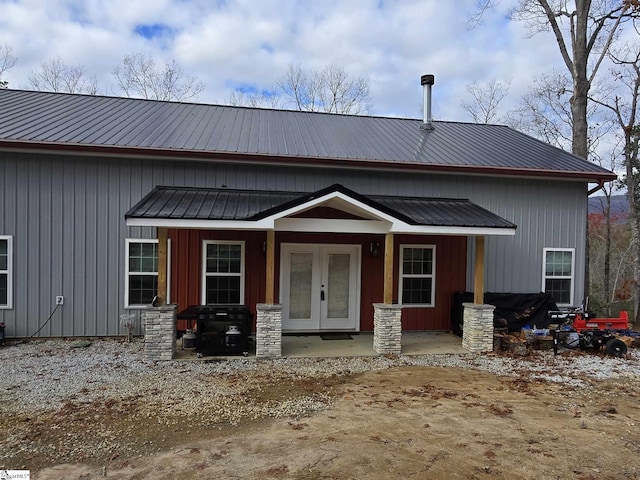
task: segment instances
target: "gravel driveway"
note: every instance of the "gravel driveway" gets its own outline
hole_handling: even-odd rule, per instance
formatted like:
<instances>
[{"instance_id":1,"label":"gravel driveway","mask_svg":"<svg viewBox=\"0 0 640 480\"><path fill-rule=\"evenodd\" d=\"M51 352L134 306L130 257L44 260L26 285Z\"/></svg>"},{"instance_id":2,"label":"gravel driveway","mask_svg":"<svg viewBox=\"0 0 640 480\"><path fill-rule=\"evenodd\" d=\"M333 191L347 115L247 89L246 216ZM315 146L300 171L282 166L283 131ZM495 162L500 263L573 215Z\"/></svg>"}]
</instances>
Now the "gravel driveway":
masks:
<instances>
[{"instance_id":1,"label":"gravel driveway","mask_svg":"<svg viewBox=\"0 0 640 480\"><path fill-rule=\"evenodd\" d=\"M340 385L361 373L406 366L455 367L579 387L592 379L608 379L617 378L637 381L640 376L640 355L634 349L623 359L573 353L554 357L551 352L538 352L526 357L467 354L451 355L358 357L354 358L257 360L252 358L212 361L175 361L154 363L143 359L141 339L129 343L100 339L89 342L58 340L35 341L0 348L0 361L3 367L3 387L0 391L1 416L0 424L5 434L0 444L0 468L35 470L58 463L77 462L98 462L159 451L178 439L170 437L268 418L299 418L330 406ZM140 425L145 425L145 434L141 432Z\"/></svg>"}]
</instances>

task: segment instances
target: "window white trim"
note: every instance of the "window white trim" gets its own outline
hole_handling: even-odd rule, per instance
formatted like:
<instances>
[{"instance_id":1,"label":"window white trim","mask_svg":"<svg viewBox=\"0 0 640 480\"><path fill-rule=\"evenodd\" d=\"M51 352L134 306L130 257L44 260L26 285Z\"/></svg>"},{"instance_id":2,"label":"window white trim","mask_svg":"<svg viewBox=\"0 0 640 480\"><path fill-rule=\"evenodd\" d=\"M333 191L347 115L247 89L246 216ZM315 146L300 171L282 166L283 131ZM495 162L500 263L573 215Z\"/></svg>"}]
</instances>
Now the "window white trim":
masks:
<instances>
[{"instance_id":1,"label":"window white trim","mask_svg":"<svg viewBox=\"0 0 640 480\"><path fill-rule=\"evenodd\" d=\"M412 308L416 307L425 308L431 308L435 307L436 275L436 246L432 244L401 244L399 250L399 264L398 295L398 304L402 305L407 308ZM403 278L432 278L431 293L431 299L429 304L403 304L402 300L403 296ZM432 274L404 274L403 270L404 268L403 255L405 249L430 249L432 252Z\"/></svg>"},{"instance_id":2,"label":"window white trim","mask_svg":"<svg viewBox=\"0 0 640 480\"><path fill-rule=\"evenodd\" d=\"M125 241L126 246L125 251L125 296L124 300L125 304L125 308L132 309L139 309L148 307L148 304L140 305L142 304L129 304L129 285L130 275L153 275L157 277L158 272L129 272L130 248L130 244L145 243L152 243L159 244L158 239L148 239L130 238L126 238ZM167 276L167 286L170 283L168 274Z\"/></svg>"},{"instance_id":3,"label":"window white trim","mask_svg":"<svg viewBox=\"0 0 640 480\"><path fill-rule=\"evenodd\" d=\"M204 240L202 245L201 262L201 304L206 305L206 281L208 276L219 276L240 277L240 300L239 305L243 305L245 302L245 241L221 240ZM241 247L240 260L240 273L207 273L206 264L207 246L211 244L239 245Z\"/></svg>"},{"instance_id":4,"label":"window white trim","mask_svg":"<svg viewBox=\"0 0 640 480\"><path fill-rule=\"evenodd\" d=\"M7 300L6 304L0 304L0 309L12 309L13 307L12 303L13 297L13 237L8 235L0 235L0 240L7 242L7 270L0 270L0 275L7 275Z\"/></svg>"},{"instance_id":5,"label":"window white trim","mask_svg":"<svg viewBox=\"0 0 640 480\"><path fill-rule=\"evenodd\" d=\"M547 247L543 248L542 271L542 284L541 291L546 293L546 279L569 279L571 283L570 288L570 299L569 303L557 303L558 306L570 306L574 305L575 272L575 248L554 248ZM548 252L571 252L571 276L546 276L546 260Z\"/></svg>"}]
</instances>

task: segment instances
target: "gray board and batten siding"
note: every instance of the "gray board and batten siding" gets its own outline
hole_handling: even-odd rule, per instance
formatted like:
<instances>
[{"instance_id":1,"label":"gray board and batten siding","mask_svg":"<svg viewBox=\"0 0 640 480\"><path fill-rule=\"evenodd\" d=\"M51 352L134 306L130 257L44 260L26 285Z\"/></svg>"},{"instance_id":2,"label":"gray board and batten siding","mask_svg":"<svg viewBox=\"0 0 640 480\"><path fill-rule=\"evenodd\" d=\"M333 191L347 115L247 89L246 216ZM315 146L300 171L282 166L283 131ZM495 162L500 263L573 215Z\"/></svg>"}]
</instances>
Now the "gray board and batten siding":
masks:
<instances>
[{"instance_id":1,"label":"gray board and batten siding","mask_svg":"<svg viewBox=\"0 0 640 480\"><path fill-rule=\"evenodd\" d=\"M538 292L541 288L543 247L575 248L575 279L584 276L585 226L587 199L587 182L533 178L514 178L387 170L265 165L217 161L167 160L78 155L44 152L32 153L4 150L0 152L0 235L13 235L13 309L0 309L0 321L5 323L7 336L24 337L34 334L45 322L54 308L56 295L64 295L65 301L38 336L99 336L123 334L119 326L119 316L124 312L125 238L156 238L155 229L126 227L124 214L156 186L163 185L312 192L337 183L363 195L375 195L465 198L518 225L515 236L490 236L486 238L486 291L505 292ZM473 281L471 267L473 241L469 243L467 288L471 289ZM574 299L582 297L582 282L576 280Z\"/></svg>"}]
</instances>

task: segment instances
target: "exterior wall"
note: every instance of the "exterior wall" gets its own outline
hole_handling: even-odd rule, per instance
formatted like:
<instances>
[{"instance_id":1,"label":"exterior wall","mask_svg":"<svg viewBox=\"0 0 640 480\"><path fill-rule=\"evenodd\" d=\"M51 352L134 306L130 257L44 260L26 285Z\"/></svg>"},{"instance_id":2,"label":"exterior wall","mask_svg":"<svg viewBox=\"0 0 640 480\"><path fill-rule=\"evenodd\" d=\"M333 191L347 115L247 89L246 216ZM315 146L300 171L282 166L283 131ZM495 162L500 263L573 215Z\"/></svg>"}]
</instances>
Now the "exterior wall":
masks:
<instances>
[{"instance_id":1,"label":"exterior wall","mask_svg":"<svg viewBox=\"0 0 640 480\"><path fill-rule=\"evenodd\" d=\"M89 159L78 157L58 157L0 152L0 230L13 237L14 256L13 309L0 311L0 321L5 323L7 336L25 337L34 334L48 319L55 307L55 296L64 295L64 303L37 336L88 336L125 334L119 327L119 315L124 312L124 247L126 237L155 238L155 229L126 229L123 216L133 203L140 199L158 179L147 177L151 172L140 165L126 160Z\"/></svg>"},{"instance_id":2,"label":"exterior wall","mask_svg":"<svg viewBox=\"0 0 640 480\"><path fill-rule=\"evenodd\" d=\"M242 232L191 230L175 230L171 229L168 234L172 240L172 272L171 291L176 293L175 299L180 309L192 304L201 304L201 272L202 240L245 240L245 303L254 315L254 330L256 316L255 305L265 301L266 267L266 258L262 251L262 242L266 240L266 232ZM372 278L382 278L382 260L372 258L364 253L369 251L369 242L376 236L323 234L297 234L276 232L275 281L275 297L279 299L280 261L280 248L282 243L320 243L361 244L363 253L362 271L373 272ZM370 281L364 281L365 275L362 275L363 280L361 288L361 318L365 321L361 325L362 330L373 330L373 303L382 300L382 286ZM378 241L383 241L383 237L379 236Z\"/></svg>"},{"instance_id":3,"label":"exterior wall","mask_svg":"<svg viewBox=\"0 0 640 480\"><path fill-rule=\"evenodd\" d=\"M573 303L578 304L583 300L585 269L587 202L587 185L575 182L540 180L536 182L507 179L496 183L497 188L492 190L488 184L484 189L478 184L465 189L470 200L513 222L518 226L515 237L487 237L485 243L486 258L485 271L485 292L535 293L542 291L543 248L575 248L574 296ZM473 273L471 267L467 274L467 291L473 290ZM472 265L474 242L470 241L468 246L470 263Z\"/></svg>"},{"instance_id":4,"label":"exterior wall","mask_svg":"<svg viewBox=\"0 0 640 480\"><path fill-rule=\"evenodd\" d=\"M211 162L95 157L4 152L0 153L0 235L13 235L13 309L0 309L0 321L6 323L6 336L30 336L43 326L55 307L55 296L64 295L65 301L38 336L84 336L125 334L119 327L119 315L124 312L125 238L156 238L155 228L127 228L123 217L126 211L157 185L244 188L311 192L337 182L361 194L374 194L466 198L517 224L516 237L491 237L486 240L486 290L497 292L538 292L542 284L542 252L544 247L575 247L575 303L582 298L583 288L587 184L579 182L423 174L419 173L315 168L236 165ZM467 270L466 290L472 287L472 274L470 266ZM468 242L468 255L472 255L472 242ZM378 293L369 294L372 305Z\"/></svg>"},{"instance_id":5,"label":"exterior wall","mask_svg":"<svg viewBox=\"0 0 640 480\"><path fill-rule=\"evenodd\" d=\"M170 229L172 270L171 290L179 311L189 305L201 303L202 271L202 245L204 240L233 240L245 242L245 303L254 315L254 332L257 315L255 305L264 302L266 258L262 251L262 242L266 240L265 232L242 232ZM451 330L450 315L454 293L464 289L466 268L466 237L440 237L403 235L395 237L394 246L395 257L394 266L394 303L398 303L398 280L400 244L423 244L436 246L436 298L434 307L427 308L405 307L402 314L402 330ZM315 234L276 232L276 298L279 299L280 251L281 243L299 243L356 244L361 246L362 255L361 266L360 331L374 331L374 304L383 302L383 287L384 261L382 252L378 258L372 258L369 252L369 246L372 241L378 242L383 253L384 235ZM188 328L186 321L178 323L179 330Z\"/></svg>"},{"instance_id":6,"label":"exterior wall","mask_svg":"<svg viewBox=\"0 0 640 480\"><path fill-rule=\"evenodd\" d=\"M441 237L396 235L394 239L394 250L396 259L399 259L400 245L405 244L417 244L421 243L435 245L436 254L435 297L435 306L430 308L420 308L408 306L402 306L402 330L437 330L452 331L451 314L454 293L461 291L465 288L465 275L467 270L466 251L467 237ZM394 303L398 303L399 281L399 262L394 260Z\"/></svg>"},{"instance_id":7,"label":"exterior wall","mask_svg":"<svg viewBox=\"0 0 640 480\"><path fill-rule=\"evenodd\" d=\"M192 230L181 230L169 229L169 236L171 243L171 283L172 301L178 305L178 312L190 305L198 305L202 303L202 256L203 240L222 240L245 241L244 303L253 314L253 328L255 332L256 312L256 304L265 302L266 276L266 256L263 252L262 246L266 238L266 232L247 232ZM179 321L178 329L182 330L187 328L186 322Z\"/></svg>"}]
</instances>

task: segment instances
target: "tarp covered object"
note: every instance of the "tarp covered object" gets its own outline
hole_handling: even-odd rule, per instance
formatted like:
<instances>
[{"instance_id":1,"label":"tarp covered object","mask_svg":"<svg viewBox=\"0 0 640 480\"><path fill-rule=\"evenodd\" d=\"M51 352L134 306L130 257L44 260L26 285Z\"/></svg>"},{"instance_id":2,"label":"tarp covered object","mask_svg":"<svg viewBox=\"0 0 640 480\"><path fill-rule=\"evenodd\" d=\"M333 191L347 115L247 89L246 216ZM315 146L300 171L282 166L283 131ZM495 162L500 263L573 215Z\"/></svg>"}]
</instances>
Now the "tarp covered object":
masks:
<instances>
[{"instance_id":1,"label":"tarp covered object","mask_svg":"<svg viewBox=\"0 0 640 480\"><path fill-rule=\"evenodd\" d=\"M545 293L524 294L516 293L485 293L483 302L496 307L494 311L494 326L503 327L505 321L509 331L520 331L522 327L527 326L541 328L545 328L549 325L548 310L559 310L550 295ZM474 296L473 292L457 292L454 296L451 319L453 332L458 335L462 335L463 329L463 303L472 303Z\"/></svg>"}]
</instances>

